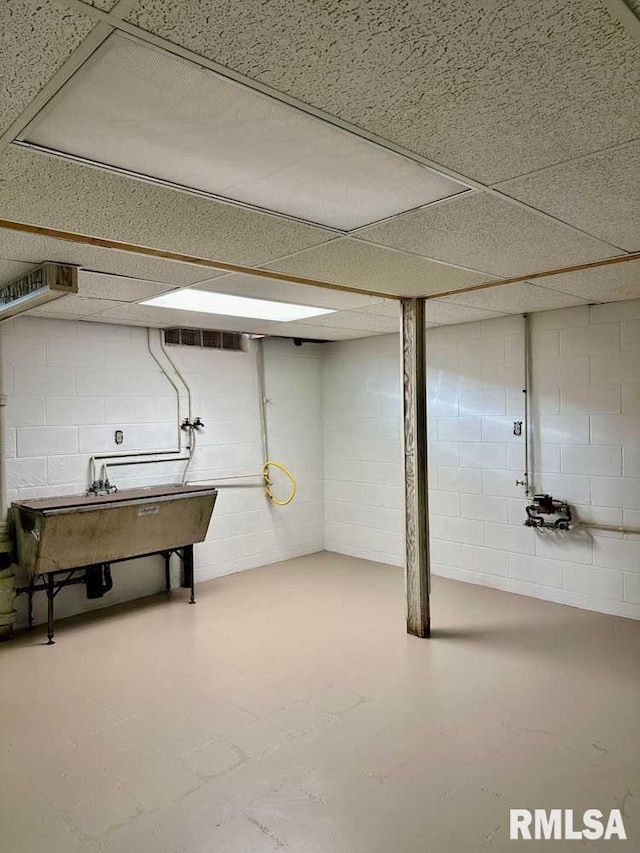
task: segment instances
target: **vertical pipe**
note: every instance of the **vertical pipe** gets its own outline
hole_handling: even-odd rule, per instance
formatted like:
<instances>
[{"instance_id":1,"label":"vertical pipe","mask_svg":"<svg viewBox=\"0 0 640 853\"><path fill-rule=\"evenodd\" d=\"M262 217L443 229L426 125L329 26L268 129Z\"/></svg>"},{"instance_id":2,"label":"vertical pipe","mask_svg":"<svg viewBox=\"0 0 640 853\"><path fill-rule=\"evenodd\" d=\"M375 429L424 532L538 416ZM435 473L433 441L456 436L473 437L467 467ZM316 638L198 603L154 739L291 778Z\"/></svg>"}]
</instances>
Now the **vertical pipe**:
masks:
<instances>
[{"instance_id":1,"label":"vertical pipe","mask_svg":"<svg viewBox=\"0 0 640 853\"><path fill-rule=\"evenodd\" d=\"M524 334L524 380L523 385L524 413L524 476L525 493L528 498L534 493L533 480L530 405L531 373L531 345L530 318L529 314L523 314Z\"/></svg>"},{"instance_id":2,"label":"vertical pipe","mask_svg":"<svg viewBox=\"0 0 640 853\"><path fill-rule=\"evenodd\" d=\"M178 368L166 349L163 338L163 333L162 329L159 329L159 341L161 350L177 376L186 390L188 399L188 417L190 422L192 419L192 395L190 386L186 381L183 374ZM161 368L167 377L168 375L165 370Z\"/></svg>"},{"instance_id":3,"label":"vertical pipe","mask_svg":"<svg viewBox=\"0 0 640 853\"><path fill-rule=\"evenodd\" d=\"M402 323L402 359L404 450L405 526L405 559L408 633L423 638L430 636L430 569L428 501L426 347L425 299L405 299L401 301Z\"/></svg>"},{"instance_id":4,"label":"vertical pipe","mask_svg":"<svg viewBox=\"0 0 640 853\"><path fill-rule=\"evenodd\" d=\"M270 460L268 438L267 417L266 406L267 402L265 388L265 376L264 355L263 338L256 339L256 362L258 382L258 389L260 413L261 436L263 459L263 464Z\"/></svg>"}]
</instances>

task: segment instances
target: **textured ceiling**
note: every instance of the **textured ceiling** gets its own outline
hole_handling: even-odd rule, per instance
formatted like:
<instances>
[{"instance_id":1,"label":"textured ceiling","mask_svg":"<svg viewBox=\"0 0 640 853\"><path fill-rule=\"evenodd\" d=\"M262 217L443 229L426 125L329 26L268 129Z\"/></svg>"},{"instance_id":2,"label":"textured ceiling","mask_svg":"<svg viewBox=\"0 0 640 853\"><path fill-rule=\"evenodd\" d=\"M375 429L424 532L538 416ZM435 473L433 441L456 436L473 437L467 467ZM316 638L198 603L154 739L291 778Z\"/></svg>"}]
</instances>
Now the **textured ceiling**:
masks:
<instances>
[{"instance_id":1,"label":"textured ceiling","mask_svg":"<svg viewBox=\"0 0 640 853\"><path fill-rule=\"evenodd\" d=\"M575 295L594 303L625 300L640 298L640 261L634 261L620 264L549 277L544 279L544 286Z\"/></svg>"},{"instance_id":2,"label":"textured ceiling","mask_svg":"<svg viewBox=\"0 0 640 853\"><path fill-rule=\"evenodd\" d=\"M437 0L431 2L372 0L366 3L340 0L313 3L303 0L171 0L138 0L128 19L135 24L261 82L485 183L499 181L632 139L637 133L636 117L640 98L639 47L599 0L520 0L465 3Z\"/></svg>"},{"instance_id":3,"label":"textured ceiling","mask_svg":"<svg viewBox=\"0 0 640 853\"><path fill-rule=\"evenodd\" d=\"M0 29L1 37L0 62L0 133L8 128L95 26L96 21L60 3L39 0L3 0L0 4Z\"/></svg>"},{"instance_id":4,"label":"textured ceiling","mask_svg":"<svg viewBox=\"0 0 640 853\"><path fill-rule=\"evenodd\" d=\"M110 35L25 130L23 140L45 148L205 192L346 231L461 192L469 188L416 162L195 64L120 33Z\"/></svg>"},{"instance_id":5,"label":"textured ceiling","mask_svg":"<svg viewBox=\"0 0 640 853\"><path fill-rule=\"evenodd\" d=\"M0 284L5 284L26 273L33 268L34 265L14 260L4 259L0 257Z\"/></svg>"},{"instance_id":6,"label":"textured ceiling","mask_svg":"<svg viewBox=\"0 0 640 853\"><path fill-rule=\"evenodd\" d=\"M387 222L360 230L358 238L499 275L508 276L561 267L611 256L619 253L616 249L600 241L563 226L526 209L486 193L475 193L463 198L449 200L412 213L403 214Z\"/></svg>"},{"instance_id":7,"label":"textured ceiling","mask_svg":"<svg viewBox=\"0 0 640 853\"><path fill-rule=\"evenodd\" d=\"M120 307L121 302L104 299L85 298L78 296L69 295L61 297L35 309L31 309L28 313L34 316L43 316L57 318L63 318L84 319L101 313L111 308Z\"/></svg>"},{"instance_id":8,"label":"textured ceiling","mask_svg":"<svg viewBox=\"0 0 640 853\"><path fill-rule=\"evenodd\" d=\"M343 292L311 286L285 282L246 274L231 274L198 283L197 289L272 300L299 303L312 306L348 310L381 304L381 299L363 294Z\"/></svg>"},{"instance_id":9,"label":"textured ceiling","mask_svg":"<svg viewBox=\"0 0 640 853\"><path fill-rule=\"evenodd\" d=\"M507 194L545 211L616 246L629 251L640 250L640 139L631 144L570 163L501 184L497 187Z\"/></svg>"},{"instance_id":10,"label":"textured ceiling","mask_svg":"<svg viewBox=\"0 0 640 853\"><path fill-rule=\"evenodd\" d=\"M215 276L215 271L198 266L137 255L121 251L55 239L38 235L23 233L0 228L0 257L20 261L39 263L46 260L77 265L89 270L95 270L134 278L179 285L188 285L205 279L210 280Z\"/></svg>"},{"instance_id":11,"label":"textured ceiling","mask_svg":"<svg viewBox=\"0 0 640 853\"><path fill-rule=\"evenodd\" d=\"M480 191L391 219L346 238L326 230L13 147L0 149L0 217L250 266L255 265L366 289L417 296L458 289L497 277L525 274L639 249L640 151L637 117L640 104L640 49L602 0L484 0L478 3L366 0L127 0L89 0L100 8L127 15L134 24L204 57L499 190L505 199ZM396 328L397 307L359 294L341 294L245 276L223 275L200 267L0 230L0 282L22 272L24 262L67 261L107 275L82 279L81 293L37 309L48 316L86 316L92 320L138 324L180 324L283 334L283 324L266 324L141 306L129 302L175 286L204 282L202 288L335 307L336 314L286 326L287 334L334 339L381 333ZM73 0L3 0L0 4L0 127L11 125L89 33L84 50L109 29ZM429 323L456 323L513 313L633 297L640 286L640 262L430 300ZM544 213L530 211L507 195Z\"/></svg>"},{"instance_id":12,"label":"textured ceiling","mask_svg":"<svg viewBox=\"0 0 640 853\"><path fill-rule=\"evenodd\" d=\"M135 302L152 298L173 289L167 284L136 279L126 277L93 273L81 270L79 274L79 295L84 298L101 300L108 298L118 302Z\"/></svg>"},{"instance_id":13,"label":"textured ceiling","mask_svg":"<svg viewBox=\"0 0 640 853\"><path fill-rule=\"evenodd\" d=\"M101 9L105 11L111 11L117 4L119 0L82 0L97 8Z\"/></svg>"},{"instance_id":14,"label":"textured ceiling","mask_svg":"<svg viewBox=\"0 0 640 853\"><path fill-rule=\"evenodd\" d=\"M272 269L289 273L304 275L328 281L334 281L364 289L379 289L385 292L412 296L456 289L489 280L488 276L444 265L409 254L379 247L349 238L342 238L298 254L290 258L267 266Z\"/></svg>"},{"instance_id":15,"label":"textured ceiling","mask_svg":"<svg viewBox=\"0 0 640 853\"><path fill-rule=\"evenodd\" d=\"M497 286L484 290L445 297L442 301L446 303L464 305L507 313L515 313L551 310L588 303L583 298L547 289L527 282Z\"/></svg>"},{"instance_id":16,"label":"textured ceiling","mask_svg":"<svg viewBox=\"0 0 640 853\"><path fill-rule=\"evenodd\" d=\"M325 241L333 235L325 230L202 198L19 148L10 148L0 153L0 218L24 221L71 231L243 264L257 264Z\"/></svg>"}]
</instances>

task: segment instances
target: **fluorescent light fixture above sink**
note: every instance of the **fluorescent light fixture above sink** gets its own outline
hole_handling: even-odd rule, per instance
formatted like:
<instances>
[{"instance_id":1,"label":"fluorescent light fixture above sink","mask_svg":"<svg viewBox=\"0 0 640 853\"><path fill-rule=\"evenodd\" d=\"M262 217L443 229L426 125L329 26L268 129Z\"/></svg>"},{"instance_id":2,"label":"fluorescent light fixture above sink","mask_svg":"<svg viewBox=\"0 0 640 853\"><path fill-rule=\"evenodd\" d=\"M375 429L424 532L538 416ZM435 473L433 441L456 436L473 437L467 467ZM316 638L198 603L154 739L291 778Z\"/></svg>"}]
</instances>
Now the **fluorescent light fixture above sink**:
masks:
<instances>
[{"instance_id":1,"label":"fluorescent light fixture above sink","mask_svg":"<svg viewBox=\"0 0 640 853\"><path fill-rule=\"evenodd\" d=\"M148 306L245 318L285 322L306 319L317 316L334 313L334 309L322 308L232 295L187 288L162 295L145 301L140 304Z\"/></svg>"}]
</instances>

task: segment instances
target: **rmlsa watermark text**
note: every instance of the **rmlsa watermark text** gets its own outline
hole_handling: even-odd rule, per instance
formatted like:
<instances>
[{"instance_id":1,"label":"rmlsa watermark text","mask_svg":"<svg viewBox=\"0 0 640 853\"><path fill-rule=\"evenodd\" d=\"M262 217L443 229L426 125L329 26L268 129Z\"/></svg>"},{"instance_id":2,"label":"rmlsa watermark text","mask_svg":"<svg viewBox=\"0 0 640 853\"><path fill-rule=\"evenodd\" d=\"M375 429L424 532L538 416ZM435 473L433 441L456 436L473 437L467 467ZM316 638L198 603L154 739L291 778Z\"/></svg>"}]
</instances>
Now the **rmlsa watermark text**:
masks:
<instances>
[{"instance_id":1,"label":"rmlsa watermark text","mask_svg":"<svg viewBox=\"0 0 640 853\"><path fill-rule=\"evenodd\" d=\"M609 840L613 839L626 840L626 833L620 809L612 809L607 816L599 809L589 809L583 813L581 820L574 818L573 809L530 810L526 809L510 809L510 840Z\"/></svg>"}]
</instances>

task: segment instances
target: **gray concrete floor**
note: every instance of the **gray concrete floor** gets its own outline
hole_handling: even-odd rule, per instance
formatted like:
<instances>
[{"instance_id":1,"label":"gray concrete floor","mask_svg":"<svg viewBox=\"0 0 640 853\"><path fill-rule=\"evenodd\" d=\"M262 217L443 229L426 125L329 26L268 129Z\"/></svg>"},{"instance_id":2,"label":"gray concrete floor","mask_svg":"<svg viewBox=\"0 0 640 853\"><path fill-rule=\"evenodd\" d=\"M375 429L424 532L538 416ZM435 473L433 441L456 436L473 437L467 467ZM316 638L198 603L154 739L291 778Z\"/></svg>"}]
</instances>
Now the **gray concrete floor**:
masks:
<instances>
[{"instance_id":1,"label":"gray concrete floor","mask_svg":"<svg viewBox=\"0 0 640 853\"><path fill-rule=\"evenodd\" d=\"M0 795L0 848L8 853L144 853L273 853L459 853L521 849L521 843L508 840L509 808L623 808L629 842L589 842L589 850L639 849L640 838L640 624L437 578L433 589L434 639L418 640L404 634L402 573L398 569L332 554L320 554L200 584L197 607L188 607L183 592L154 598L59 623L55 647L45 648L41 628L0 648L1 698ZM529 842L528 847L576 850L576 841Z\"/></svg>"}]
</instances>

